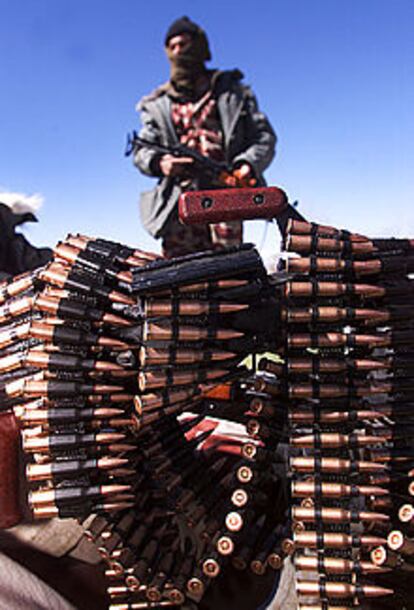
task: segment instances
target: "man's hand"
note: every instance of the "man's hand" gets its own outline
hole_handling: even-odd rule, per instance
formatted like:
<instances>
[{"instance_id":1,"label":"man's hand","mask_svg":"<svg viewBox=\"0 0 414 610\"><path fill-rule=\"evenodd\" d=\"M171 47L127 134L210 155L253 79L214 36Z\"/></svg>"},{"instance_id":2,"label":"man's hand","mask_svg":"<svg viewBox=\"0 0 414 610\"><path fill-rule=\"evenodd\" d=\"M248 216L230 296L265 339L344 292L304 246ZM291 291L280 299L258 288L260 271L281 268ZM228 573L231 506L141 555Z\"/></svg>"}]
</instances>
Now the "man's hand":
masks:
<instances>
[{"instance_id":1,"label":"man's hand","mask_svg":"<svg viewBox=\"0 0 414 610\"><path fill-rule=\"evenodd\" d=\"M172 177L177 176L184 176L188 175L188 171L194 163L194 160L190 157L177 157L173 155L169 154L164 154L161 158L159 162L160 169L163 175Z\"/></svg>"},{"instance_id":2,"label":"man's hand","mask_svg":"<svg viewBox=\"0 0 414 610\"><path fill-rule=\"evenodd\" d=\"M251 165L246 162L238 166L232 173L238 182L238 186L243 186L247 187L256 185L256 181Z\"/></svg>"},{"instance_id":3,"label":"man's hand","mask_svg":"<svg viewBox=\"0 0 414 610\"><path fill-rule=\"evenodd\" d=\"M239 187L252 187L256 186L257 181L254 175L253 169L248 162L241 164L229 174L225 173L220 177L221 182L228 187L234 188Z\"/></svg>"}]
</instances>

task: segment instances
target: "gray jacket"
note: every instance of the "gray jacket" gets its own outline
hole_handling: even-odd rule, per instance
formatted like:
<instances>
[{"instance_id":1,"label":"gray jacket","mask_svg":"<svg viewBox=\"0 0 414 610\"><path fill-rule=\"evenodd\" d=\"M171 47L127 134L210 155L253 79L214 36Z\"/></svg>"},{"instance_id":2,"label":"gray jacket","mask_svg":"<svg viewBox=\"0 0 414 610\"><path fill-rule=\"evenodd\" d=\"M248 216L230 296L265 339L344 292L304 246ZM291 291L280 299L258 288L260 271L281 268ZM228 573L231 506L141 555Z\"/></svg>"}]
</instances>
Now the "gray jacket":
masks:
<instances>
[{"instance_id":1,"label":"gray jacket","mask_svg":"<svg viewBox=\"0 0 414 610\"><path fill-rule=\"evenodd\" d=\"M241 83L242 74L238 70L219 72L215 79L215 90L218 111L223 132L225 159L230 166L244 160L253 167L259 185L264 185L263 172L273 159L275 151L276 136L266 116L259 111L257 101L250 88ZM171 118L171 101L165 86L161 86L150 95L142 98L137 107L141 114L142 128L139 135L144 139L167 145L179 143ZM176 207L181 189L175 178L161 176L155 189L142 193L140 201L141 221L150 234L157 238L161 236L169 217ZM155 176L151 163L158 153L147 147L142 147L134 153L134 164L146 175Z\"/></svg>"}]
</instances>

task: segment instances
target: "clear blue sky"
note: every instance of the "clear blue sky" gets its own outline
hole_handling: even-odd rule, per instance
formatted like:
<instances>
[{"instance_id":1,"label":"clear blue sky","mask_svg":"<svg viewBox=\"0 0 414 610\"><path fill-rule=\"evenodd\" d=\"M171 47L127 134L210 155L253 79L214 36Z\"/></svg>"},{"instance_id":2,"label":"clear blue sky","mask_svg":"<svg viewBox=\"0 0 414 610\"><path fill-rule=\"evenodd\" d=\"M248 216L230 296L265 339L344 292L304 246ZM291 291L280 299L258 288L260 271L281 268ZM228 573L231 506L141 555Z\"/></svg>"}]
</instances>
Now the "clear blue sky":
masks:
<instances>
[{"instance_id":1,"label":"clear blue sky","mask_svg":"<svg viewBox=\"0 0 414 610\"><path fill-rule=\"evenodd\" d=\"M213 53L211 67L240 68L258 96L260 106L269 116L279 137L277 156L267 174L268 182L285 188L291 200L299 200L301 210L308 218L372 234L414 234L414 35L414 2L410 0L234 0L225 2L170 0L0 0L2 22L0 40L0 78L3 85L0 101L0 186L9 190L41 193L46 199L37 224L24 233L37 245L52 245L70 230L104 236L153 249L156 245L140 226L137 204L139 191L152 186L123 156L126 133L139 125L134 103L168 77L168 66L163 49L164 33L173 19L186 14L201 24L208 33ZM264 223L249 224L248 237L261 243ZM273 249L274 234L269 230L265 250Z\"/></svg>"}]
</instances>

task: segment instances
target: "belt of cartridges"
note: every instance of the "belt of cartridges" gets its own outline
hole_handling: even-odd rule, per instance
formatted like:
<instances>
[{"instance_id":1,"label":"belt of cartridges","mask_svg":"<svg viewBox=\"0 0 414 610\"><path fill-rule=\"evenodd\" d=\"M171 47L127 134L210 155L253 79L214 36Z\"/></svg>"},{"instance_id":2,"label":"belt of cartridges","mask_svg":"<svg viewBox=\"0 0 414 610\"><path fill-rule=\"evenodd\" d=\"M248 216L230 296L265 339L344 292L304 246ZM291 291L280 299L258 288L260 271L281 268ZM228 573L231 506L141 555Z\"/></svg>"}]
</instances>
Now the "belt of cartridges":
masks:
<instances>
[{"instance_id":1,"label":"belt of cartridges","mask_svg":"<svg viewBox=\"0 0 414 610\"><path fill-rule=\"evenodd\" d=\"M413 477L414 422L412 418L414 369L412 293L414 284L408 275L414 271L414 241L373 239L320 225L291 220L285 242L286 250L301 256L286 258L286 269L291 276L284 289L283 306L286 323L284 363L263 362L263 368L281 384L280 399L289 402L291 497L291 510L297 590L300 609L369 608L374 601L381 607L403 608L407 596L410 573L414 570L413 505L414 484Z\"/></svg>"},{"instance_id":2,"label":"belt of cartridges","mask_svg":"<svg viewBox=\"0 0 414 610\"><path fill-rule=\"evenodd\" d=\"M258 254L251 246L164 261L149 253L104 240L71 235L56 247L54 259L47 267L0 285L0 396L2 408L14 411L19 420L28 459L29 503L36 518L75 517L85 522L85 530L107 564L106 574L112 609L167 607L208 599L216 578L236 568L247 579L262 576L254 608L263 603L283 560L294 552L299 606L302 610L363 607L392 597L393 608L403 607L414 554L413 520L413 433L414 351L412 347L413 242L406 240L370 239L333 228L294 221L289 226L285 249L301 255L287 259L285 272L268 278ZM241 362L264 351L281 354L279 361L262 359L259 373L246 368ZM287 509L285 448L289 443L290 505Z\"/></svg>"},{"instance_id":3,"label":"belt of cartridges","mask_svg":"<svg viewBox=\"0 0 414 610\"><path fill-rule=\"evenodd\" d=\"M270 311L264 323L262 298L269 290L267 277L257 252L251 246L168 261L159 260L153 255L100 239L70 235L55 248L53 262L36 272L0 286L0 377L3 408L13 409L19 420L28 461L26 476L30 486L28 501L35 518L74 517L85 522L86 536L93 541L107 565L106 574L112 609L180 606L187 598L198 603L216 578L232 566L252 577L265 576L270 587L291 546L286 525L286 486L283 478L271 475L279 438L261 438L260 415L250 410L250 403L264 396L271 404L272 396L254 391L254 377L239 364L261 344L270 320L277 321L276 312Z\"/></svg>"}]
</instances>

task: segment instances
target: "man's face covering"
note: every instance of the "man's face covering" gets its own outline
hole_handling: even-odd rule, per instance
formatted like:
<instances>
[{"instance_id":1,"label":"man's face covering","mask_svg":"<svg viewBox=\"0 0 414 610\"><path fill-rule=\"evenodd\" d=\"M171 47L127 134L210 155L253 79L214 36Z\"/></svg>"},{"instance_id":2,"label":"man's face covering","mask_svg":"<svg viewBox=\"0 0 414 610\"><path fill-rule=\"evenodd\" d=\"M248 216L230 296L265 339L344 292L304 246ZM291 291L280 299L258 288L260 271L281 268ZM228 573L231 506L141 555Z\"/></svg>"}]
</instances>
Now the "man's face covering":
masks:
<instances>
[{"instance_id":1,"label":"man's face covering","mask_svg":"<svg viewBox=\"0 0 414 610\"><path fill-rule=\"evenodd\" d=\"M173 37L168 42L166 48L166 53L170 63L170 81L178 91L182 91L191 94L194 90L195 82L199 76L206 72L205 64L204 63L210 56L207 39L204 34L199 34L195 35L187 33L183 33Z\"/></svg>"},{"instance_id":2,"label":"man's face covering","mask_svg":"<svg viewBox=\"0 0 414 610\"><path fill-rule=\"evenodd\" d=\"M181 65L202 64L210 58L210 54L207 41L204 34L196 34L182 33L171 38L168 42L166 47L166 51L169 61L176 64Z\"/></svg>"}]
</instances>

